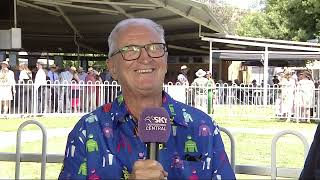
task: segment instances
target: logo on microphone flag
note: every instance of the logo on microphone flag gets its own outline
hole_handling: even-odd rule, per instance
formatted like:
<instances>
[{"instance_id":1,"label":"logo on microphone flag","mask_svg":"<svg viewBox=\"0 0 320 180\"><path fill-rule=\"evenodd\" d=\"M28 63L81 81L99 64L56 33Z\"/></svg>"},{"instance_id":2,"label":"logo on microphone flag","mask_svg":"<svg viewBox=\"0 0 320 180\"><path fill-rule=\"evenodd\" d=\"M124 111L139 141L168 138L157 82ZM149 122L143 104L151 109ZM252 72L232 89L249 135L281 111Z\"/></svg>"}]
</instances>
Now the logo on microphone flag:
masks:
<instances>
[{"instance_id":1,"label":"logo on microphone flag","mask_svg":"<svg viewBox=\"0 0 320 180\"><path fill-rule=\"evenodd\" d=\"M171 131L170 118L167 112L164 108L146 108L142 113L138 122L138 130L140 138L145 142L167 142L168 139Z\"/></svg>"},{"instance_id":2,"label":"logo on microphone flag","mask_svg":"<svg viewBox=\"0 0 320 180\"><path fill-rule=\"evenodd\" d=\"M147 131L151 131L155 130L160 131L166 131L167 124L168 120L166 117L160 116L146 116L144 120L146 124L144 125L146 125L145 130Z\"/></svg>"}]
</instances>

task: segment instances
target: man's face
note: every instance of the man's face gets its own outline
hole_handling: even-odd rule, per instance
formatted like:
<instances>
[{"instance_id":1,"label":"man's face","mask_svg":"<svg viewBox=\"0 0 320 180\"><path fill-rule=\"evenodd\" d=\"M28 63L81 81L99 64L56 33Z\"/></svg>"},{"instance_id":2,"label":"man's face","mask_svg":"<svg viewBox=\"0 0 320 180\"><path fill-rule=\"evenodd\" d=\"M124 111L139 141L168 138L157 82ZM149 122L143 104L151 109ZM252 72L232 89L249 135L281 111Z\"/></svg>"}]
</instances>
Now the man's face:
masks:
<instances>
[{"instance_id":1,"label":"man's face","mask_svg":"<svg viewBox=\"0 0 320 180\"><path fill-rule=\"evenodd\" d=\"M43 68L42 67L42 65L38 63L36 65L37 69Z\"/></svg>"},{"instance_id":2,"label":"man's face","mask_svg":"<svg viewBox=\"0 0 320 180\"><path fill-rule=\"evenodd\" d=\"M182 72L183 74L187 74L188 73L188 69L183 69Z\"/></svg>"},{"instance_id":3,"label":"man's face","mask_svg":"<svg viewBox=\"0 0 320 180\"><path fill-rule=\"evenodd\" d=\"M2 63L1 64L1 68L4 69L8 67L6 64Z\"/></svg>"},{"instance_id":4,"label":"man's face","mask_svg":"<svg viewBox=\"0 0 320 180\"><path fill-rule=\"evenodd\" d=\"M122 87L124 93L127 92L131 92L146 95L151 93L160 92L162 91L162 86L167 69L167 52L163 57L157 58L153 58L149 57L145 49L143 47L141 50L141 56L137 60L129 61L125 61L120 53L110 58L108 65L114 79L118 80ZM127 27L120 30L118 35L119 35L118 41L116 45L117 48L122 48L129 45L138 45L143 46L147 44L154 43L163 43L158 33L152 28L140 25L131 25Z\"/></svg>"}]
</instances>

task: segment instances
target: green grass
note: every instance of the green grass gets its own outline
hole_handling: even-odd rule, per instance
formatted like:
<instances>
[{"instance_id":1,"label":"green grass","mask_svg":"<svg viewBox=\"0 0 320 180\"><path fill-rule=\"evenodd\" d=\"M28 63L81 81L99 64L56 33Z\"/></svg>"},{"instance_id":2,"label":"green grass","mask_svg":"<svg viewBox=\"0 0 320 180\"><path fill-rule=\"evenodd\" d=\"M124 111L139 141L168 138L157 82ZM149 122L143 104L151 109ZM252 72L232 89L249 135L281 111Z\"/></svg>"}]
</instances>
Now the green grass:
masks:
<instances>
[{"instance_id":1,"label":"green grass","mask_svg":"<svg viewBox=\"0 0 320 180\"><path fill-rule=\"evenodd\" d=\"M55 128L72 128L75 124L80 118L81 117L34 117L36 118L31 117L29 118L16 118L4 119L0 119L0 124L3 126L0 126L0 131L10 132L11 131L17 131L19 125L25 121L30 120L36 120L40 122L44 127L48 129ZM23 129L26 130L39 130L39 128L35 125L28 125Z\"/></svg>"},{"instance_id":2,"label":"green grass","mask_svg":"<svg viewBox=\"0 0 320 180\"><path fill-rule=\"evenodd\" d=\"M231 127L234 128L267 128L285 130L298 130L296 129L303 130L315 130L317 125L316 123L292 123L294 122L288 123L284 122L284 120L276 119L260 119L254 118L256 119L238 118L217 117L213 116L218 125L225 128Z\"/></svg>"},{"instance_id":3,"label":"green grass","mask_svg":"<svg viewBox=\"0 0 320 180\"><path fill-rule=\"evenodd\" d=\"M270 166L271 162L271 144L273 135L262 135L250 134L238 133L234 135L236 143L236 164L243 165ZM304 147L302 143L297 137L291 135L287 135L281 138L280 138L277 144L277 167L298 168L302 168L304 163ZM229 140L224 133L222 135L226 150L230 156L230 145Z\"/></svg>"},{"instance_id":4,"label":"green grass","mask_svg":"<svg viewBox=\"0 0 320 180\"><path fill-rule=\"evenodd\" d=\"M244 134L246 133L233 133L236 143L236 164L247 165L253 165L270 167L271 161L271 142L274 135ZM226 128L263 128L283 130L289 129L294 130L298 129L308 131L315 131L317 124L311 123L312 124L302 123L298 124L294 123L286 123L280 120L266 119L253 119L241 118L235 119L229 118L219 117L215 119L219 125ZM280 138L277 144L277 166L279 167L302 168L304 162L303 157L303 146L299 139L291 135L287 135L281 138ZM80 117L75 117L65 118L61 117L57 118L45 118L36 118L47 128L71 128ZM20 177L28 179L40 178L40 163L22 163ZM65 149L66 137L68 132L67 131L65 137L61 137L48 139L48 153L56 153L63 154ZM14 162L0 162L0 179L14 178ZM34 142L23 143L22 148L22 152L26 153L31 152L41 153L41 141L36 141ZM57 178L61 168L61 164L47 164L46 175L46 179L55 179ZM16 131L17 127L26 119L14 119L2 121L11 125L0 127L1 131ZM269 179L269 176L236 175L240 179ZM230 145L229 141L223 132L222 135L228 155L230 150ZM15 152L15 146L11 146L0 150L0 152ZM313 137L307 137L310 144ZM34 129L30 127L29 129Z\"/></svg>"},{"instance_id":5,"label":"green grass","mask_svg":"<svg viewBox=\"0 0 320 180\"><path fill-rule=\"evenodd\" d=\"M24 179L40 179L40 175L41 163L27 163L25 162L20 164L21 169L20 173L20 177ZM47 154L64 154L65 147L66 143L66 137L57 137L59 138L54 138L48 139L48 144L47 148L48 150ZM0 162L0 179L14 179L15 162ZM62 164L58 163L47 163L46 166L46 179L57 179L58 176L61 168ZM21 152L26 153L41 153L41 141L34 141L36 142L31 142L23 143L22 147ZM15 152L15 146L10 146L8 147L0 150L0 152Z\"/></svg>"}]
</instances>

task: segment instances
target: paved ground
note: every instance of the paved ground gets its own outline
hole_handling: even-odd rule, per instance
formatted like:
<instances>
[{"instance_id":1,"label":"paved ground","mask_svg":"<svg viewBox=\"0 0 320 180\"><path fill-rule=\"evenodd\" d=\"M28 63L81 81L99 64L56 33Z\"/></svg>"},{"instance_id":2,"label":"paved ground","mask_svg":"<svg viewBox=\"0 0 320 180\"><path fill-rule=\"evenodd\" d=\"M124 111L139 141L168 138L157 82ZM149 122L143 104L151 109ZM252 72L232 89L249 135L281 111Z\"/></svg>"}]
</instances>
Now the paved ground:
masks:
<instances>
[{"instance_id":1,"label":"paved ground","mask_svg":"<svg viewBox=\"0 0 320 180\"><path fill-rule=\"evenodd\" d=\"M274 135L282 131L283 130L272 128L267 129L255 128L228 128L229 131L233 134L239 133L256 134L270 135ZM0 149L3 148L16 144L16 132L0 132L0 137L1 141L0 145ZM30 142L40 140L42 139L41 131L39 130L33 130L31 131L23 131L22 136L22 142ZM68 133L72 130L69 128L58 128L56 129L48 129L47 132L47 138L60 137L67 137ZM313 135L314 135L316 128L313 130L315 131L298 130L301 134L305 136L309 141L313 139Z\"/></svg>"}]
</instances>

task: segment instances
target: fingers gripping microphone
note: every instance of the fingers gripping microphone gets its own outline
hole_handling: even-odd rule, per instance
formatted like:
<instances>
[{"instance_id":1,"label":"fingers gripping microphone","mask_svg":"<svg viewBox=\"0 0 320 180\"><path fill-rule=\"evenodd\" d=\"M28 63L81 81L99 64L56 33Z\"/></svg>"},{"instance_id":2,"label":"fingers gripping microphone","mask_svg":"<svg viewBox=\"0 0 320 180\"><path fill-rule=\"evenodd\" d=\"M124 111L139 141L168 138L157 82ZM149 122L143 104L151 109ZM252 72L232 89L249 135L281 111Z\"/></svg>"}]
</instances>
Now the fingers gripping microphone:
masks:
<instances>
[{"instance_id":1,"label":"fingers gripping microphone","mask_svg":"<svg viewBox=\"0 0 320 180\"><path fill-rule=\"evenodd\" d=\"M171 130L170 119L169 115L165 109L163 108L146 108L142 113L138 122L138 128L139 136L143 142L148 143L148 154L149 158L153 160L157 160L158 150L158 143L165 143L168 141L170 134Z\"/></svg>"}]
</instances>

